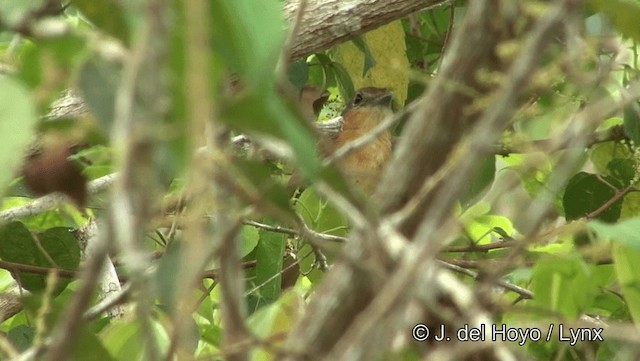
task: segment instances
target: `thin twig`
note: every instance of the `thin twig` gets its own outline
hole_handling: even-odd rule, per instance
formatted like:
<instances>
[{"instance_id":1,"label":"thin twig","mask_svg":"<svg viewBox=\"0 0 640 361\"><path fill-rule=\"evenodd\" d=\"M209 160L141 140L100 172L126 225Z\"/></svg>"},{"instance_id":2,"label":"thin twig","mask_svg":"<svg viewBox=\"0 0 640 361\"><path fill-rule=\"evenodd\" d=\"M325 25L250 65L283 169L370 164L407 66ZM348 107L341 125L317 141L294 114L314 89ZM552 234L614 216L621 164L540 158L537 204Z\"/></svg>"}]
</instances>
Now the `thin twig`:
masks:
<instances>
[{"instance_id":1,"label":"thin twig","mask_svg":"<svg viewBox=\"0 0 640 361\"><path fill-rule=\"evenodd\" d=\"M501 279L497 279L490 282L503 288L514 292L526 299L532 299L534 296L533 292L508 282ZM470 277L476 280L480 280L480 275L477 273L464 268L454 264L440 260L438 260L438 263L448 269L453 271Z\"/></svg>"},{"instance_id":2,"label":"thin twig","mask_svg":"<svg viewBox=\"0 0 640 361\"><path fill-rule=\"evenodd\" d=\"M632 184L621 190L616 190L613 196L603 204L595 210L586 215L585 217L587 220L594 219L605 211L616 202L630 192L636 190L635 186Z\"/></svg>"},{"instance_id":3,"label":"thin twig","mask_svg":"<svg viewBox=\"0 0 640 361\"><path fill-rule=\"evenodd\" d=\"M516 245L518 241L512 240L507 241L502 241L494 242L486 244L474 244L467 246L448 246L443 248L441 252L486 252L490 250L508 248Z\"/></svg>"},{"instance_id":4,"label":"thin twig","mask_svg":"<svg viewBox=\"0 0 640 361\"><path fill-rule=\"evenodd\" d=\"M275 226L264 224L254 221L248 220L244 220L243 224L252 226L272 232L281 233L293 236L300 236L300 235L320 241L325 241L341 243L347 242L348 239L345 237L338 236L317 232L308 227L306 224L302 223L302 231L296 231L296 230L279 226Z\"/></svg>"}]
</instances>

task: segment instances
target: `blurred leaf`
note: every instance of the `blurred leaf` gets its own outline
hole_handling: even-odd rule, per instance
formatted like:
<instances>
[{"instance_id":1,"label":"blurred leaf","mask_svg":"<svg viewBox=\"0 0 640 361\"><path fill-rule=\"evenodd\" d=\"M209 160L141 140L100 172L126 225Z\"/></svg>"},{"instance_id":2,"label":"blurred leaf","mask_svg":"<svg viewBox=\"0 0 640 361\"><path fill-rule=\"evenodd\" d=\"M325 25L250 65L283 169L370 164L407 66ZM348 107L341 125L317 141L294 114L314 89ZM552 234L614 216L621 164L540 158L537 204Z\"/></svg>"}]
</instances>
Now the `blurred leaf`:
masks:
<instances>
[{"instance_id":1,"label":"blurred leaf","mask_svg":"<svg viewBox=\"0 0 640 361\"><path fill-rule=\"evenodd\" d=\"M101 126L102 130L107 132L111 130L114 116L116 92L121 74L121 67L118 65L95 56L88 59L81 68L78 78L78 86L89 108L93 110Z\"/></svg>"},{"instance_id":2,"label":"blurred leaf","mask_svg":"<svg viewBox=\"0 0 640 361\"><path fill-rule=\"evenodd\" d=\"M620 142L615 141L611 141L598 144L592 147L590 154L590 159L599 174L605 174L610 175L609 163L616 159L631 159L632 156L629 147Z\"/></svg>"},{"instance_id":3,"label":"blurred leaf","mask_svg":"<svg viewBox=\"0 0 640 361\"><path fill-rule=\"evenodd\" d=\"M537 296L533 299L533 303L540 307L554 312L558 312L569 319L575 319L584 311L585 307L591 303L597 288L590 280L591 275L587 266L579 257L572 257L570 258L541 260L534 266L532 278L531 289Z\"/></svg>"},{"instance_id":4,"label":"blurred leaf","mask_svg":"<svg viewBox=\"0 0 640 361\"><path fill-rule=\"evenodd\" d=\"M292 85L298 89L302 88L308 82L309 74L309 66L305 60L298 60L293 62L289 65L288 78Z\"/></svg>"},{"instance_id":5,"label":"blurred leaf","mask_svg":"<svg viewBox=\"0 0 640 361\"><path fill-rule=\"evenodd\" d=\"M4 23L14 26L18 24L28 13L37 9L41 5L42 1L40 0L24 0L20 1L4 0L0 0L0 8L3 10L0 12L0 16L2 25L6 25Z\"/></svg>"},{"instance_id":6,"label":"blurred leaf","mask_svg":"<svg viewBox=\"0 0 640 361\"><path fill-rule=\"evenodd\" d=\"M130 30L125 17L124 9L120 1L112 0L95 1L91 0L74 0L73 5L81 11L84 16L100 29L106 33L120 40L126 45L130 43Z\"/></svg>"},{"instance_id":7,"label":"blurred leaf","mask_svg":"<svg viewBox=\"0 0 640 361\"><path fill-rule=\"evenodd\" d=\"M48 107L52 99L59 96L58 91L68 86L68 80L77 69L77 65L84 57L86 46L86 40L79 35L69 34L59 37L40 39L35 39L23 46L19 71L19 76L29 88L34 88L42 83L42 81L47 81L47 94L39 94L38 100L43 103L38 105L42 105Z\"/></svg>"},{"instance_id":8,"label":"blurred leaf","mask_svg":"<svg viewBox=\"0 0 640 361\"><path fill-rule=\"evenodd\" d=\"M10 262L45 267L57 267L68 270L78 270L80 258L80 250L78 241L70 229L61 227L52 228L37 234L32 234L21 222L12 222L0 228L0 259ZM22 286L31 291L39 291L45 289L47 276L24 272L18 272L16 279ZM60 278L58 287L61 291L72 279L66 278ZM56 263L51 265L50 259ZM39 246L35 243L37 239Z\"/></svg>"},{"instance_id":9,"label":"blurred leaf","mask_svg":"<svg viewBox=\"0 0 640 361\"><path fill-rule=\"evenodd\" d=\"M481 193L493 183L496 171L495 160L495 156L492 154L481 159L481 163L474 179L470 182L469 182L464 194L460 200L464 207L468 207L475 200L480 197Z\"/></svg>"},{"instance_id":10,"label":"blurred leaf","mask_svg":"<svg viewBox=\"0 0 640 361\"><path fill-rule=\"evenodd\" d=\"M291 330L296 315L293 312L301 307L300 302L294 293L290 292L283 295L278 301L260 309L249 317L248 322L251 331L261 339L274 339L274 345L280 348L277 335L285 334ZM270 360L275 358L273 347L267 348L253 348L251 355L251 360Z\"/></svg>"},{"instance_id":11,"label":"blurred leaf","mask_svg":"<svg viewBox=\"0 0 640 361\"><path fill-rule=\"evenodd\" d=\"M178 277L181 273L180 271L184 266L182 262L183 258L182 242L171 242L166 247L162 256L158 262L157 270L154 273L156 290L160 304L167 313L172 314L176 309L176 296L180 291L176 284Z\"/></svg>"},{"instance_id":12,"label":"blurred leaf","mask_svg":"<svg viewBox=\"0 0 640 361\"><path fill-rule=\"evenodd\" d=\"M615 195L615 190L599 179L596 175L583 172L579 172L571 178L566 188L563 198L563 204L565 212L565 216L567 220L574 220L582 218L595 211L601 207ZM610 206L596 216L597 219L607 222L615 222L619 218L621 213L622 199L619 199ZM607 176L601 177L611 185L617 188L621 187L620 182L614 178Z\"/></svg>"},{"instance_id":13,"label":"blurred leaf","mask_svg":"<svg viewBox=\"0 0 640 361\"><path fill-rule=\"evenodd\" d=\"M73 343L73 350L70 359L74 361L112 361L114 360L105 347L95 334L89 331L85 325L85 330L80 331Z\"/></svg>"},{"instance_id":14,"label":"blurred leaf","mask_svg":"<svg viewBox=\"0 0 640 361\"><path fill-rule=\"evenodd\" d=\"M260 237L259 232L257 228L252 226L245 225L241 227L240 234L240 257L244 258L254 250L258 244Z\"/></svg>"},{"instance_id":15,"label":"blurred leaf","mask_svg":"<svg viewBox=\"0 0 640 361\"><path fill-rule=\"evenodd\" d=\"M634 243L634 249L627 245L619 243L615 243L612 249L612 253L616 272L622 291L625 300L633 320L636 324L640 323L640 268L636 266L640 263L640 252L638 252L637 243ZM634 229L637 233L638 228Z\"/></svg>"},{"instance_id":16,"label":"blurred leaf","mask_svg":"<svg viewBox=\"0 0 640 361\"><path fill-rule=\"evenodd\" d=\"M545 200L549 202L557 202L558 209L561 204L559 200L550 198L557 195L548 193L547 183L552 171L552 164L548 157L540 157L540 153L531 153L529 154L512 154L507 157L505 157L499 159L509 165L508 169L514 170L518 175L525 191L532 197ZM535 168L532 169L528 164L535 164Z\"/></svg>"},{"instance_id":17,"label":"blurred leaf","mask_svg":"<svg viewBox=\"0 0 640 361\"><path fill-rule=\"evenodd\" d=\"M3 170L0 174L0 193L3 193L22 161L22 157L17 155L23 154L32 137L35 125L37 121L36 114L32 101L31 94L20 84L11 78L6 76L0 76L0 144L2 144L2 152L0 152L0 162L3 166Z\"/></svg>"},{"instance_id":18,"label":"blurred leaf","mask_svg":"<svg viewBox=\"0 0 640 361\"><path fill-rule=\"evenodd\" d=\"M275 301L280 296L281 277L280 273L282 269L285 245L286 245L286 235L280 233L260 231L260 239L256 248L256 277L255 281L256 285L262 285L258 292L262 299L268 303Z\"/></svg>"},{"instance_id":19,"label":"blurred leaf","mask_svg":"<svg viewBox=\"0 0 640 361\"><path fill-rule=\"evenodd\" d=\"M115 322L110 324L101 334L101 339L104 345L114 360L123 361L140 360L148 360L149 355L147 355L148 342L145 336L149 334L155 338L155 344L159 346L159 352L162 354L166 353L171 342L166 330L158 321L151 319L149 332L143 331L138 320L129 320L125 322Z\"/></svg>"},{"instance_id":20,"label":"blurred leaf","mask_svg":"<svg viewBox=\"0 0 640 361\"><path fill-rule=\"evenodd\" d=\"M275 70L281 47L284 40L284 25L280 2L276 0L255 1L251 0L239 0L235 1L216 1L210 2L213 34L213 44L225 61L227 66L241 74L243 79L250 83L253 88L263 90L272 87L275 82Z\"/></svg>"},{"instance_id":21,"label":"blurred leaf","mask_svg":"<svg viewBox=\"0 0 640 361\"><path fill-rule=\"evenodd\" d=\"M633 248L640 253L640 218L636 217L636 218L627 219L614 224L610 224L595 220L588 223L591 229L592 229L601 237L612 239L622 243L629 247Z\"/></svg>"},{"instance_id":22,"label":"blurred leaf","mask_svg":"<svg viewBox=\"0 0 640 361\"><path fill-rule=\"evenodd\" d=\"M638 25L638 19L640 19L640 5L637 1L625 0L589 0L588 4L592 7L605 14L612 22L617 30L621 32L624 35L633 39L637 42L640 42L640 28Z\"/></svg>"},{"instance_id":23,"label":"blurred leaf","mask_svg":"<svg viewBox=\"0 0 640 361\"><path fill-rule=\"evenodd\" d=\"M512 236L508 236L515 233L515 229L510 220L506 217L498 215L487 214L476 217L465 227L472 240L478 244L484 244L491 243L493 240L492 232L496 232L500 236L506 239Z\"/></svg>"},{"instance_id":24,"label":"blurred leaf","mask_svg":"<svg viewBox=\"0 0 640 361\"><path fill-rule=\"evenodd\" d=\"M284 213L292 215L292 211L289 200L290 196L289 191L280 183L275 180L272 174L273 168L270 163L245 159L237 159L233 162L242 172L245 177L251 182L250 188L255 192L259 192L262 199L269 202L271 206L275 206Z\"/></svg>"},{"instance_id":25,"label":"blurred leaf","mask_svg":"<svg viewBox=\"0 0 640 361\"><path fill-rule=\"evenodd\" d=\"M9 330L7 337L13 346L19 351L24 351L29 348L32 344L35 336L35 327L27 325L19 325Z\"/></svg>"},{"instance_id":26,"label":"blurred leaf","mask_svg":"<svg viewBox=\"0 0 640 361\"><path fill-rule=\"evenodd\" d=\"M628 106L624 108L623 124L625 133L636 145L640 145L640 103L634 102Z\"/></svg>"},{"instance_id":27,"label":"blurred leaf","mask_svg":"<svg viewBox=\"0 0 640 361\"><path fill-rule=\"evenodd\" d=\"M636 192L632 192L625 195L622 206L621 215L621 219L626 219L635 217L640 216L640 193Z\"/></svg>"}]
</instances>

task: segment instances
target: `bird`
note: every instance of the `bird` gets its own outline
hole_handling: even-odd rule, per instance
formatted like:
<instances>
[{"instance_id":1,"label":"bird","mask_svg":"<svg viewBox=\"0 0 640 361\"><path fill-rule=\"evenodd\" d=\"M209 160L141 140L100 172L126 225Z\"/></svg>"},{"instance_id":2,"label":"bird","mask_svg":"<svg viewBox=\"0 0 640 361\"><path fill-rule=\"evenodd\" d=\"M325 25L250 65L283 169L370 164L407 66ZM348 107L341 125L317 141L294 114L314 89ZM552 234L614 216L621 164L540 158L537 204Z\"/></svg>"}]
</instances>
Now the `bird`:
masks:
<instances>
[{"instance_id":1,"label":"bird","mask_svg":"<svg viewBox=\"0 0 640 361\"><path fill-rule=\"evenodd\" d=\"M81 149L84 145L71 145L64 143L49 145L43 146L39 145L34 147L28 154L25 159L21 173L28 189L34 194L38 196L43 196L51 193L58 192L65 194L76 206L79 209L86 207L88 198L87 187L87 179L77 164L69 158Z\"/></svg>"},{"instance_id":2,"label":"bird","mask_svg":"<svg viewBox=\"0 0 640 361\"><path fill-rule=\"evenodd\" d=\"M386 118L392 115L393 94L385 88L371 87L358 89L345 108L342 113L343 123L343 129L333 140L333 147L334 151L370 132ZM337 161L336 165L348 182L367 194L373 194L381 178L384 168L391 158L392 148L392 136L390 130L385 130L377 136L374 140L350 153Z\"/></svg>"}]
</instances>

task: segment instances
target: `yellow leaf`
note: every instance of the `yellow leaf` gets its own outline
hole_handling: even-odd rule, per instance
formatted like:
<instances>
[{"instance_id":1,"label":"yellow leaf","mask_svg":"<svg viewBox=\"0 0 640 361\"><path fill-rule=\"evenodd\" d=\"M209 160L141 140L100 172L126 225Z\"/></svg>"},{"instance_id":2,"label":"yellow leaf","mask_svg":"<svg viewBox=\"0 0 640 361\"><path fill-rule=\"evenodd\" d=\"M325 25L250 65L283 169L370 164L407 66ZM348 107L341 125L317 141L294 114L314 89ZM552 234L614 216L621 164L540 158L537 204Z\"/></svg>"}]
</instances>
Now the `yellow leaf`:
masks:
<instances>
[{"instance_id":1,"label":"yellow leaf","mask_svg":"<svg viewBox=\"0 0 640 361\"><path fill-rule=\"evenodd\" d=\"M395 100L400 106L404 105L407 95L409 63L406 54L405 36L401 21L397 20L364 34L363 38L369 48L376 63L363 77L365 54L351 41L336 46L332 52L333 60L343 65L351 78L355 89L370 86L389 88L393 93Z\"/></svg>"}]
</instances>

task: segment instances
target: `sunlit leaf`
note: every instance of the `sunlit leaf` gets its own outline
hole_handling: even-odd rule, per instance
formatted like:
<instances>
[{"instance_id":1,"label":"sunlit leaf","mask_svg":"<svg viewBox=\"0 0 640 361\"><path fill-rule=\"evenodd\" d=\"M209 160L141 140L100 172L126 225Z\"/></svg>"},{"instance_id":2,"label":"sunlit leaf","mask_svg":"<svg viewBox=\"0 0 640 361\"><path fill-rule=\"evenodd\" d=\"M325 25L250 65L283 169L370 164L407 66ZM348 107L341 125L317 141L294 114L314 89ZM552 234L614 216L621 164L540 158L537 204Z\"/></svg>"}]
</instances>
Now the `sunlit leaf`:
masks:
<instances>
[{"instance_id":1,"label":"sunlit leaf","mask_svg":"<svg viewBox=\"0 0 640 361\"><path fill-rule=\"evenodd\" d=\"M372 86L388 88L394 95L394 101L403 106L407 98L407 90L409 82L409 62L407 58L404 32L401 21L394 21L362 35L362 41L367 47L357 45L358 40L354 42L347 42L334 47L331 53L332 59L343 67L351 80L355 90L368 86ZM344 98L349 98L351 94L343 93ZM340 71L336 74L341 76Z\"/></svg>"},{"instance_id":2,"label":"sunlit leaf","mask_svg":"<svg viewBox=\"0 0 640 361\"><path fill-rule=\"evenodd\" d=\"M640 41L640 27L638 27L638 20L640 17L640 2L629 0L589 0L588 4L598 10L604 13L613 23L617 30L621 32L624 35L632 38L636 41Z\"/></svg>"},{"instance_id":3,"label":"sunlit leaf","mask_svg":"<svg viewBox=\"0 0 640 361\"><path fill-rule=\"evenodd\" d=\"M0 76L0 144L2 144L2 152L0 152L0 163L5 168L0 174L0 193L2 193L13 177L23 159L19 155L24 153L28 144L31 139L37 119L31 95L21 84L10 78L5 76Z\"/></svg>"},{"instance_id":4,"label":"sunlit leaf","mask_svg":"<svg viewBox=\"0 0 640 361\"><path fill-rule=\"evenodd\" d=\"M612 239L624 244L629 247L633 248L640 253L640 218L635 218L627 219L614 224L610 224L599 221L593 221L589 222L589 225L600 237Z\"/></svg>"},{"instance_id":5,"label":"sunlit leaf","mask_svg":"<svg viewBox=\"0 0 640 361\"><path fill-rule=\"evenodd\" d=\"M636 242L633 247L627 244L617 243L613 245L612 253L616 272L622 291L627 306L635 323L640 323L640 268L636 266L640 263L640 253Z\"/></svg>"},{"instance_id":6,"label":"sunlit leaf","mask_svg":"<svg viewBox=\"0 0 640 361\"><path fill-rule=\"evenodd\" d=\"M227 65L235 71L239 72L246 81L256 88L263 89L271 87L275 81L275 69L284 37L284 25L280 2L275 0L258 1L246 0L236 1L216 1L210 2L211 8L213 39L213 46L219 50Z\"/></svg>"},{"instance_id":7,"label":"sunlit leaf","mask_svg":"<svg viewBox=\"0 0 640 361\"><path fill-rule=\"evenodd\" d=\"M561 314L570 319L573 319L580 315L593 297L597 288L590 280L590 272L584 261L577 257L568 258L543 260L536 263L534 267L532 279L531 289L536 296L533 301L538 306Z\"/></svg>"}]
</instances>

